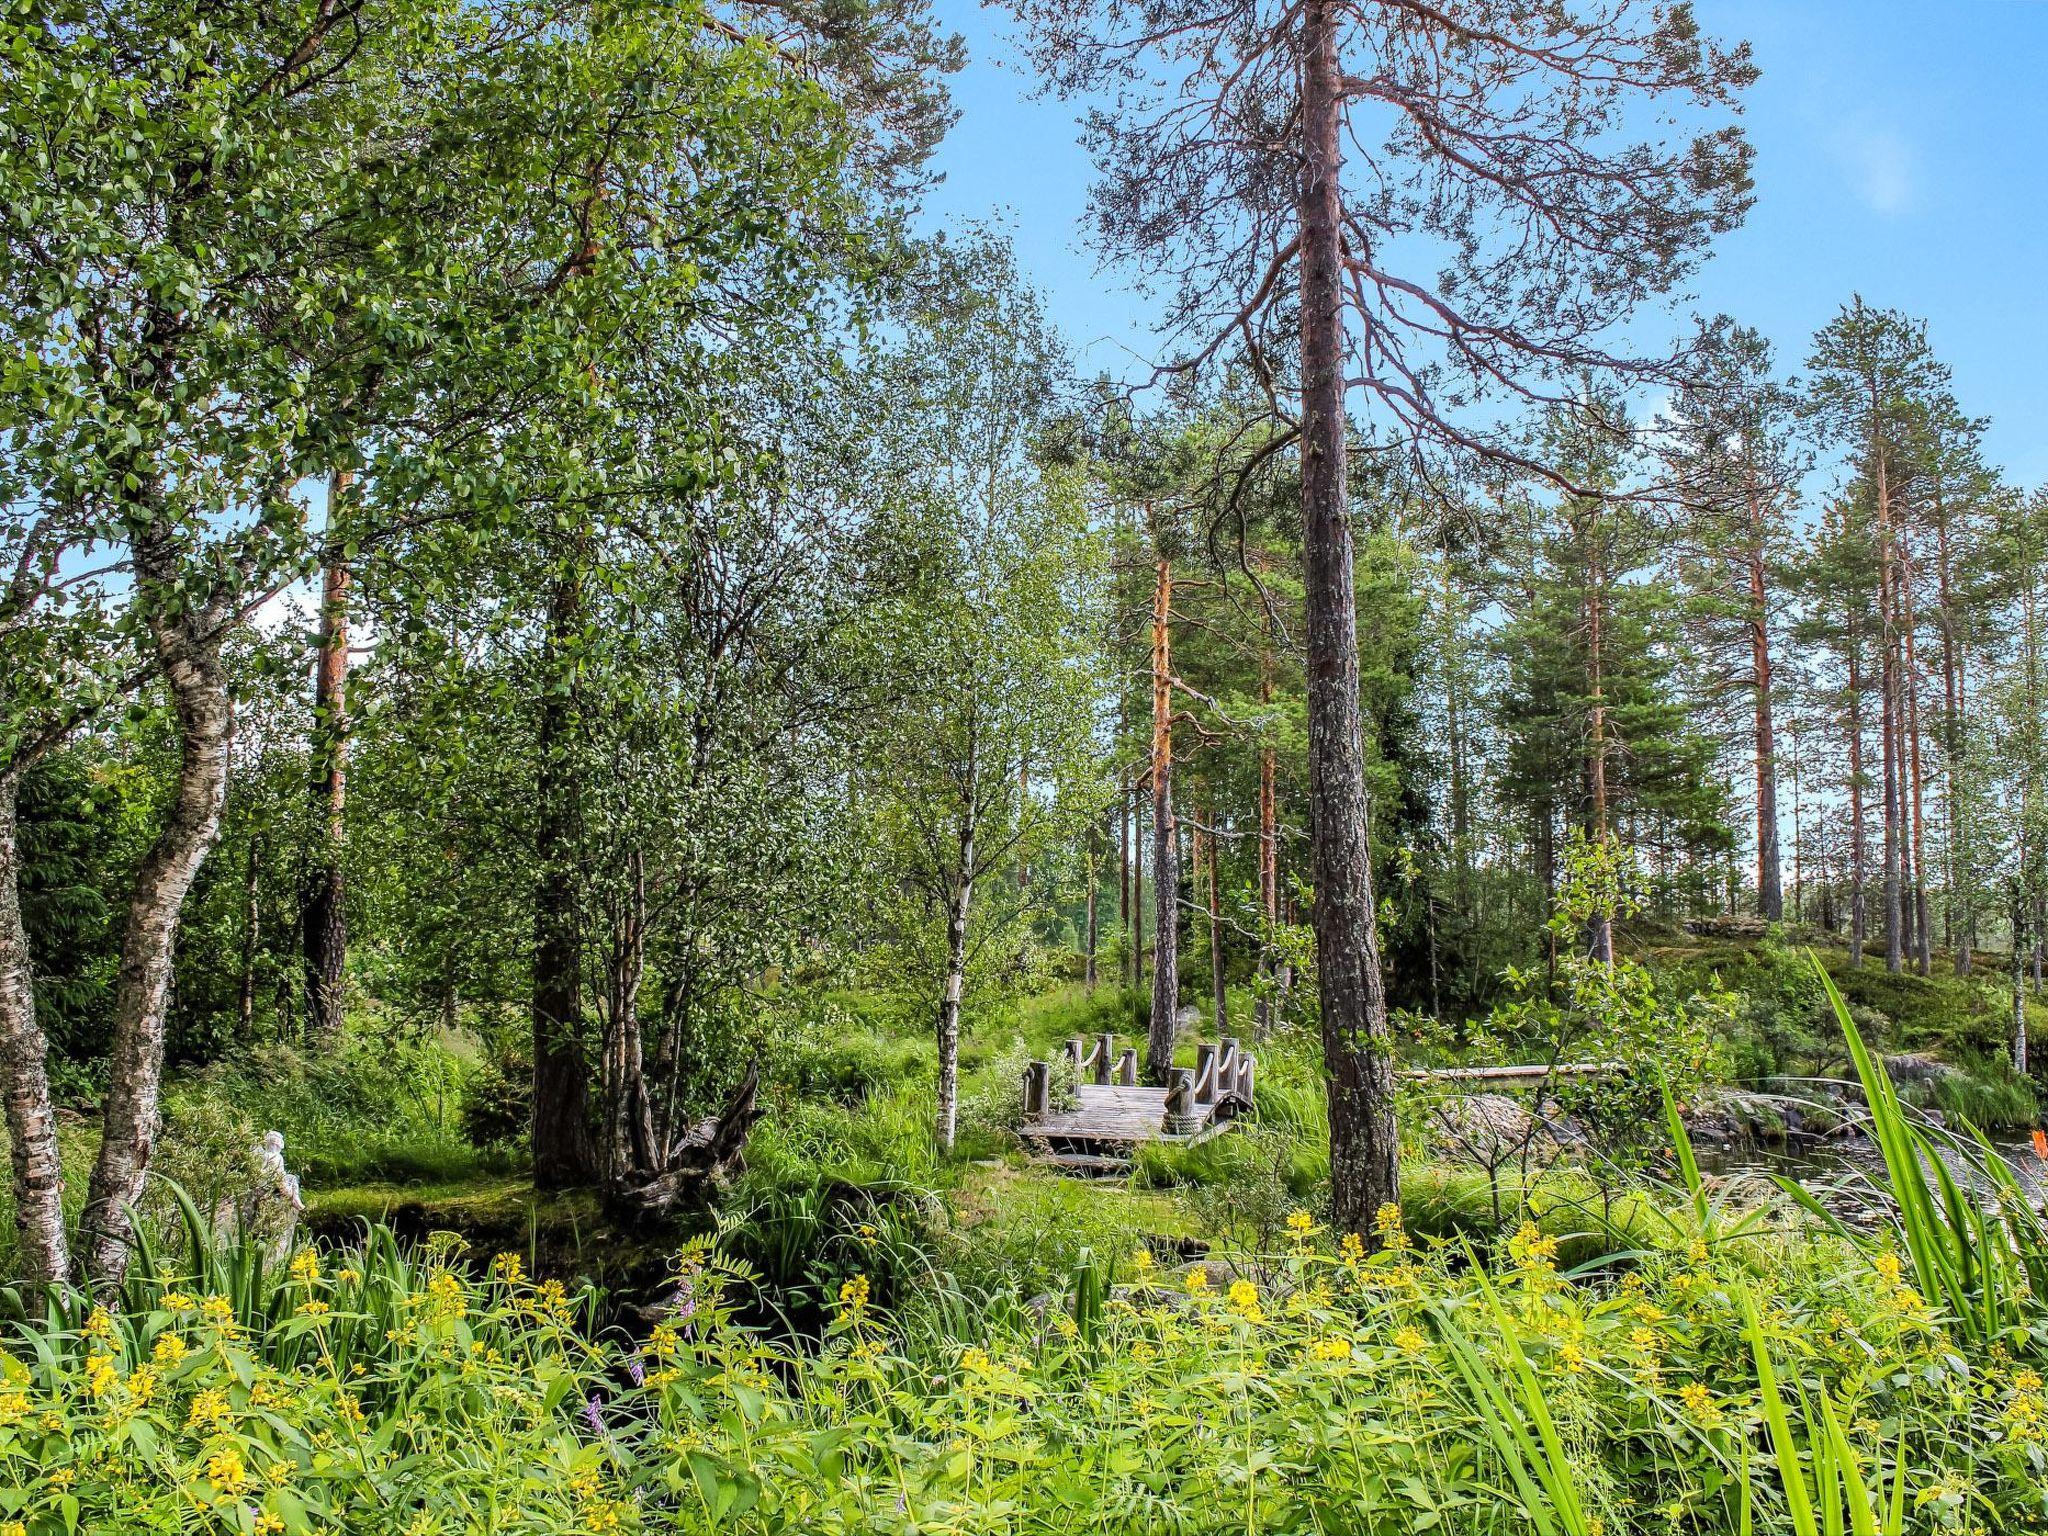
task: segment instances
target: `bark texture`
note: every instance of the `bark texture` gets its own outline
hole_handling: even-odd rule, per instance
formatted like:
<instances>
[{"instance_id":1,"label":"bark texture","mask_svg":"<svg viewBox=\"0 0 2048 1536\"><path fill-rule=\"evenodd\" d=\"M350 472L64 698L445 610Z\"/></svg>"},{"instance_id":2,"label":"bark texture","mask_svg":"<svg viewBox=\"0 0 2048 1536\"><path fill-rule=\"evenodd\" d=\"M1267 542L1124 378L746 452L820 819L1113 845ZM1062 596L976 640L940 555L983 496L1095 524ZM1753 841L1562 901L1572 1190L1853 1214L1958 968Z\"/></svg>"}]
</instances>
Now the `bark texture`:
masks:
<instances>
[{"instance_id":1,"label":"bark texture","mask_svg":"<svg viewBox=\"0 0 2048 1536\"><path fill-rule=\"evenodd\" d=\"M1146 1057L1147 1080L1162 1087L1172 1066L1176 1042L1178 997L1177 906L1179 883L1178 833L1173 806L1172 684L1170 623L1173 582L1171 564L1164 557L1156 560L1152 639L1153 714L1150 765L1155 922L1151 1004Z\"/></svg>"},{"instance_id":2,"label":"bark texture","mask_svg":"<svg viewBox=\"0 0 2048 1536\"><path fill-rule=\"evenodd\" d=\"M1300 189L1302 432L1308 714L1314 908L1322 1037L1329 1108L1333 1222L1339 1231L1370 1236L1377 1208L1398 1198L1393 1082L1372 884L1359 691L1353 558L1345 451L1340 72L1335 43L1335 9L1329 0L1306 0L1302 11L1303 75L1301 119L1304 165Z\"/></svg>"},{"instance_id":3,"label":"bark texture","mask_svg":"<svg viewBox=\"0 0 2048 1536\"><path fill-rule=\"evenodd\" d=\"M318 1049L330 1049L338 1043L343 1027L347 938L344 863L346 777L349 725L347 707L350 572L343 541L335 535L334 524L343 519L354 476L343 470L332 477L329 495L330 536L323 564L323 590L317 641L312 740L313 771L310 785L315 841L302 892L302 937L309 1041Z\"/></svg>"},{"instance_id":4,"label":"bark texture","mask_svg":"<svg viewBox=\"0 0 2048 1536\"><path fill-rule=\"evenodd\" d=\"M233 717L217 631L189 610L164 611L175 588L171 551L154 538L137 541L138 578L154 590L149 621L158 666L172 699L182 745L177 792L162 828L137 871L125 919L113 1004L113 1029L102 1136L81 1221L81 1277L101 1288L119 1283L133 1247L132 1207L139 1200L158 1131L166 1013L180 913L190 887L219 834L230 764Z\"/></svg>"},{"instance_id":5,"label":"bark texture","mask_svg":"<svg viewBox=\"0 0 2048 1536\"><path fill-rule=\"evenodd\" d=\"M940 1147L951 1150L957 1137L960 1024L967 961L968 937L976 844L971 817L964 819L959 832L959 870L947 909L947 960L937 1024L937 1040L939 1068L935 1133Z\"/></svg>"},{"instance_id":6,"label":"bark texture","mask_svg":"<svg viewBox=\"0 0 2048 1536\"><path fill-rule=\"evenodd\" d=\"M0 777L0 1075L11 1148L19 1279L31 1288L60 1283L70 1276L70 1255L62 1202L63 1176L47 1069L47 1043L36 1012L29 945L19 898L18 777L11 773Z\"/></svg>"}]
</instances>

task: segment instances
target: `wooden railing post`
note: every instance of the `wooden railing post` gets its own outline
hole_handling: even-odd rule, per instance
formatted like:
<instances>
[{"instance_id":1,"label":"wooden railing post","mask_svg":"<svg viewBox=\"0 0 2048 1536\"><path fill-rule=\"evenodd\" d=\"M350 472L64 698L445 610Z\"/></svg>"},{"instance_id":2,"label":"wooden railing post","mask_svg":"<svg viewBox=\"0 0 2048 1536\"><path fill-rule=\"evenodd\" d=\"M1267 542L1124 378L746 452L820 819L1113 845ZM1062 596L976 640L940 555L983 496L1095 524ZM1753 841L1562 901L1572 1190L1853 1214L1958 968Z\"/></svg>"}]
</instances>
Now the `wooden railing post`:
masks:
<instances>
[{"instance_id":1,"label":"wooden railing post","mask_svg":"<svg viewBox=\"0 0 2048 1536\"><path fill-rule=\"evenodd\" d=\"M1190 1136L1201 1128L1201 1117L1194 1103L1194 1081L1192 1072L1188 1068L1177 1067L1170 1069L1162 1129L1169 1136Z\"/></svg>"},{"instance_id":2,"label":"wooden railing post","mask_svg":"<svg viewBox=\"0 0 2048 1536\"><path fill-rule=\"evenodd\" d=\"M1068 1059L1077 1080L1083 1072L1086 1052L1084 1038L1080 1036L1069 1037L1065 1048Z\"/></svg>"},{"instance_id":3,"label":"wooden railing post","mask_svg":"<svg viewBox=\"0 0 2048 1536\"><path fill-rule=\"evenodd\" d=\"M1118 1085L1129 1087L1136 1086L1138 1081L1138 1056L1135 1049L1127 1047L1123 1051L1118 1061L1116 1078Z\"/></svg>"},{"instance_id":4,"label":"wooden railing post","mask_svg":"<svg viewBox=\"0 0 2048 1536\"><path fill-rule=\"evenodd\" d=\"M1107 1086L1111 1083L1113 1069L1114 1037L1112 1033L1104 1032L1098 1036L1094 1057L1093 1081L1100 1086Z\"/></svg>"},{"instance_id":5,"label":"wooden railing post","mask_svg":"<svg viewBox=\"0 0 2048 1536\"><path fill-rule=\"evenodd\" d=\"M1049 1110L1050 1064L1041 1060L1028 1063L1023 1075L1023 1107L1026 1118L1043 1117Z\"/></svg>"},{"instance_id":6,"label":"wooden railing post","mask_svg":"<svg viewBox=\"0 0 2048 1536\"><path fill-rule=\"evenodd\" d=\"M1198 1045L1194 1079L1193 1095L1195 1104L1201 1106L1213 1103L1218 1096L1217 1091L1218 1058L1217 1049L1213 1044L1203 1043Z\"/></svg>"}]
</instances>

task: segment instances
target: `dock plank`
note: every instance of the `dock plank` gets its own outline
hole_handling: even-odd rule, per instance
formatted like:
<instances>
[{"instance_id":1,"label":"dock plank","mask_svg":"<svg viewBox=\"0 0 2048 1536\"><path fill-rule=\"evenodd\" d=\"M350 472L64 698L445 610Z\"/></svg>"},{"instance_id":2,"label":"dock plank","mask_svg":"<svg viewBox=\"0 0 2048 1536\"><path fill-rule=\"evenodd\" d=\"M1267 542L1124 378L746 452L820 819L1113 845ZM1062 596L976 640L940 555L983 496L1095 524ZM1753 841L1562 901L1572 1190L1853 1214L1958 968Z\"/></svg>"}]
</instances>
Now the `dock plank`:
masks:
<instances>
[{"instance_id":1,"label":"dock plank","mask_svg":"<svg viewBox=\"0 0 2048 1536\"><path fill-rule=\"evenodd\" d=\"M1075 1088L1076 1102L1072 1108L1052 1113L1021 1127L1022 1135L1035 1141L1125 1143L1198 1140L1222 1127L1214 1118L1214 1106L1204 1106L1205 1125L1191 1137L1167 1136L1164 1130L1166 1090L1162 1088L1083 1084Z\"/></svg>"}]
</instances>

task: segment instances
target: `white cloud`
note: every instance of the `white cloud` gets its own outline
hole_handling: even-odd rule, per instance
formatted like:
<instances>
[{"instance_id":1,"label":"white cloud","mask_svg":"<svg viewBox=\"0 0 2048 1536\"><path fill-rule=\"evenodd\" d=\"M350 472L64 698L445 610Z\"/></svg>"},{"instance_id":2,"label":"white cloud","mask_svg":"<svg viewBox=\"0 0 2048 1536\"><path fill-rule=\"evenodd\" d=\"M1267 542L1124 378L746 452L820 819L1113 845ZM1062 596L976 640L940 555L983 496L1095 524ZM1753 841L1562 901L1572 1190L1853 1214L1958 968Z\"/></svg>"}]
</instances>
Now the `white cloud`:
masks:
<instances>
[{"instance_id":1,"label":"white cloud","mask_svg":"<svg viewBox=\"0 0 2048 1536\"><path fill-rule=\"evenodd\" d=\"M1852 189L1870 208L1881 214L1896 215L1908 212L1917 201L1920 162L1912 145L1894 128L1852 122L1838 124L1833 136L1833 152L1850 178Z\"/></svg>"}]
</instances>

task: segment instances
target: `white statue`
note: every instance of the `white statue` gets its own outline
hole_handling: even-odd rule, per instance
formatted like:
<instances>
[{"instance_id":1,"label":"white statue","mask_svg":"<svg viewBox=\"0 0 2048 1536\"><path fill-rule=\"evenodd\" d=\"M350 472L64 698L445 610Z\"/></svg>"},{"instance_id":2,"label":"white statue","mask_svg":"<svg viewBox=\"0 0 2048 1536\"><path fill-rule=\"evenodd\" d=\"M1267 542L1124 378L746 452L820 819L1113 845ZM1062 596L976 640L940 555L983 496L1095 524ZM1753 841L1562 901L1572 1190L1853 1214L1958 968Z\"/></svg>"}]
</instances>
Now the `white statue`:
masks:
<instances>
[{"instance_id":1,"label":"white statue","mask_svg":"<svg viewBox=\"0 0 2048 1536\"><path fill-rule=\"evenodd\" d=\"M263 1243L269 1262L281 1263L291 1251L299 1216L305 1210L299 1179L287 1170L284 1157L285 1139L281 1133L271 1129L251 1151L251 1185L241 1193L223 1201L214 1213L214 1241L224 1244L245 1236Z\"/></svg>"}]
</instances>

